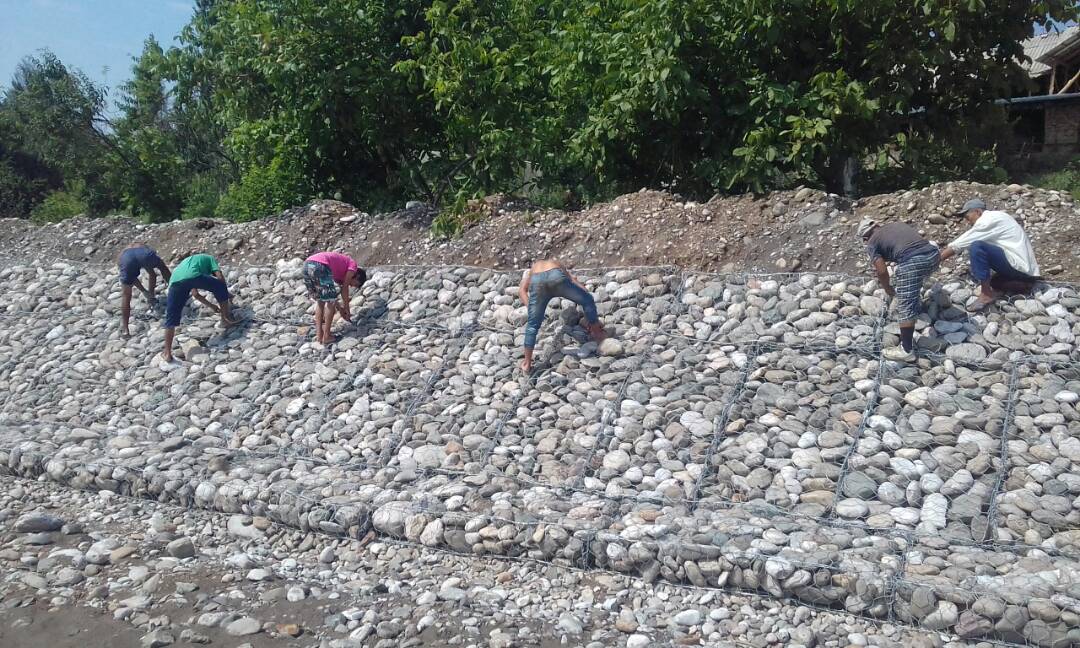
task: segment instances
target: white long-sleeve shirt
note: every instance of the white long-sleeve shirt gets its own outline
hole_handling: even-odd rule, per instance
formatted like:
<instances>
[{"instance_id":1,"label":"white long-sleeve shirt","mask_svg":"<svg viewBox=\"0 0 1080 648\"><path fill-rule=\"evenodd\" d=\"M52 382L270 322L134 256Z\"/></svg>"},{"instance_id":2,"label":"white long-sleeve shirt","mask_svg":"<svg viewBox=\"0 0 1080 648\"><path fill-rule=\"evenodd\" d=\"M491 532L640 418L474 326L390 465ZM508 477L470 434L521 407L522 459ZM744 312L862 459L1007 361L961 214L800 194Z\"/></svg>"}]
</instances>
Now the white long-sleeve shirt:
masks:
<instances>
[{"instance_id":1,"label":"white long-sleeve shirt","mask_svg":"<svg viewBox=\"0 0 1080 648\"><path fill-rule=\"evenodd\" d=\"M1016 270L1032 276L1038 276L1039 270L1031 243L1023 229L1010 215L1003 211L983 211L983 213L970 228L947 246L959 252L966 251L975 241L982 241L1002 248L1010 265Z\"/></svg>"}]
</instances>

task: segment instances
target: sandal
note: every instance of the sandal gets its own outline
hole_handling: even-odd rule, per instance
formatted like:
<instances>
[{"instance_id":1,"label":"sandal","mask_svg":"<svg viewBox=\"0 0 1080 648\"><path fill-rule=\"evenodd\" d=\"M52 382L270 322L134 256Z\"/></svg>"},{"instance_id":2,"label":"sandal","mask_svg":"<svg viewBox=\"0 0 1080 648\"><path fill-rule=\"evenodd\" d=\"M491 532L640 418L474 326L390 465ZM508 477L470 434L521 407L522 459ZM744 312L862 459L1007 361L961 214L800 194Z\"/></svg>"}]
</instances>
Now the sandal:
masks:
<instances>
[{"instance_id":1,"label":"sandal","mask_svg":"<svg viewBox=\"0 0 1080 648\"><path fill-rule=\"evenodd\" d=\"M967 307L967 311L970 313L978 313L987 310L994 302L994 300L985 300L980 297L974 303Z\"/></svg>"}]
</instances>

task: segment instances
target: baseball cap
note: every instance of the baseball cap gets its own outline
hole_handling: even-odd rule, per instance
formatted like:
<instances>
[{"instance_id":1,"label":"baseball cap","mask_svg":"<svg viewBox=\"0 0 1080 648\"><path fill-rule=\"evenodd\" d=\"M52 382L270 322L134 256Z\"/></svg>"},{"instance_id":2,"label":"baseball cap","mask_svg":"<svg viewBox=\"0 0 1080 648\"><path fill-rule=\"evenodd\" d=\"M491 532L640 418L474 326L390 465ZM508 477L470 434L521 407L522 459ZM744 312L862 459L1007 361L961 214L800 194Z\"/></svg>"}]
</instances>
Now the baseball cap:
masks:
<instances>
[{"instance_id":1,"label":"baseball cap","mask_svg":"<svg viewBox=\"0 0 1080 648\"><path fill-rule=\"evenodd\" d=\"M982 199L974 198L976 199L971 199L964 203L963 207L954 215L959 216L963 216L969 211L976 209L986 210L986 204Z\"/></svg>"}]
</instances>

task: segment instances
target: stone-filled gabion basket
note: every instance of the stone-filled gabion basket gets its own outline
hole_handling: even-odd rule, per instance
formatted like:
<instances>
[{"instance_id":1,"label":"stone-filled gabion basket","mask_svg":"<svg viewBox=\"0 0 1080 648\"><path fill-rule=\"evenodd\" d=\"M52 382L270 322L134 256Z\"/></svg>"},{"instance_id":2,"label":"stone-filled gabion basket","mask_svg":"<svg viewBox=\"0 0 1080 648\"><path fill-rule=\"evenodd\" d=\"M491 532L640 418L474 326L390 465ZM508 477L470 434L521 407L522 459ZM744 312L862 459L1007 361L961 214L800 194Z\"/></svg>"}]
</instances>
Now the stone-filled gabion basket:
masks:
<instances>
[{"instance_id":1,"label":"stone-filled gabion basket","mask_svg":"<svg viewBox=\"0 0 1080 648\"><path fill-rule=\"evenodd\" d=\"M962 310L970 288L949 282L928 294L929 313L918 324L921 359L908 365L884 361L880 352L897 334L883 291L866 278L831 275L714 275L661 267L578 271L613 338L601 345L588 341L579 307L552 301L537 350L537 371L527 378L517 370L526 312L516 294L520 273L471 268L376 268L352 304L355 317L331 347L313 344L311 313L296 259L266 267L225 267L245 324L223 331L205 309L189 308L177 336L182 368L166 370L150 360L161 346L160 312L137 296L132 339L118 335L119 290L111 269L64 263L21 263L0 269L0 473L220 512L260 516L299 529L349 538L382 537L467 554L517 557L708 588L741 590L977 639L1051 646L1080 639L1080 444L1077 292L1070 286L1052 286L974 317Z\"/></svg>"}]
</instances>

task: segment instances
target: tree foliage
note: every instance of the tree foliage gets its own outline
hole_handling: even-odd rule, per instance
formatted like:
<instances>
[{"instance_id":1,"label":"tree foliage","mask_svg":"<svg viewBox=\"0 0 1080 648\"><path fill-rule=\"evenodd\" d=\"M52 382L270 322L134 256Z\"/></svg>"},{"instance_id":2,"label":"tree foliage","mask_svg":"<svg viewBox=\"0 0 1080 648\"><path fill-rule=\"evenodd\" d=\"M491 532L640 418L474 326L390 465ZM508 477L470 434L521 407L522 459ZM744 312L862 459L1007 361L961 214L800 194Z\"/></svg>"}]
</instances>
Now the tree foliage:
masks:
<instances>
[{"instance_id":1,"label":"tree foliage","mask_svg":"<svg viewBox=\"0 0 1080 648\"><path fill-rule=\"evenodd\" d=\"M445 205L497 191L590 200L645 186L664 187L703 197L716 191L764 190L806 184L852 192L853 171L862 169L862 186L882 189L956 177L993 177L993 140L1004 128L992 101L1022 88L1026 78L1016 63L1033 24L1077 18L1077 8L1068 0L723 0L298 0L198 0L192 18L172 48L149 38L118 95L116 119L106 119L107 92L47 53L26 59L0 101L0 209L25 216L50 192L66 186L95 213L117 206L152 220L215 214L239 220L259 217L313 197L330 195L374 209L415 197ZM439 221L440 232L454 232L459 224Z\"/></svg>"},{"instance_id":2,"label":"tree foliage","mask_svg":"<svg viewBox=\"0 0 1080 648\"><path fill-rule=\"evenodd\" d=\"M545 176L564 183L569 177L594 188L668 185L697 194L719 189L763 189L805 182L840 189L845 162L903 142L900 137L914 129L946 134L960 123L980 122L993 112L988 102L1008 94L1021 80L1016 61L1033 23L1075 15L1073 3L994 0L887 2L880 0L612 0L498 0L434 3L427 13L430 29L408 40L416 57L400 67L421 77L450 126L447 133L452 153L499 177L471 176L489 190L510 183L523 158L539 165Z\"/></svg>"}]
</instances>

